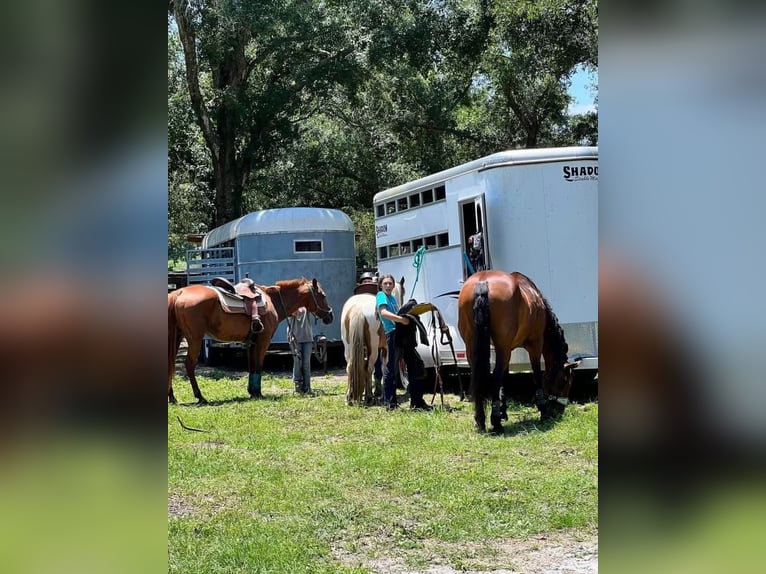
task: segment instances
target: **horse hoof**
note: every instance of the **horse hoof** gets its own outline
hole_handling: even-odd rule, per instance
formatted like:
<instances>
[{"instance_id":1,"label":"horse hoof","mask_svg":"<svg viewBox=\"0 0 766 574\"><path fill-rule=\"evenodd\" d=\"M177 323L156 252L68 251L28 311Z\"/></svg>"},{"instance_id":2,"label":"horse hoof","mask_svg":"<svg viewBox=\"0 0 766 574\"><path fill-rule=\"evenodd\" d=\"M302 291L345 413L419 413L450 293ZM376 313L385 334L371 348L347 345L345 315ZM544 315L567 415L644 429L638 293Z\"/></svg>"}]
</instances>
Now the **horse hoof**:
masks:
<instances>
[{"instance_id":1,"label":"horse hoof","mask_svg":"<svg viewBox=\"0 0 766 574\"><path fill-rule=\"evenodd\" d=\"M199 398L197 402L197 405L200 406L204 405L208 405L208 401L207 400L203 398Z\"/></svg>"},{"instance_id":2,"label":"horse hoof","mask_svg":"<svg viewBox=\"0 0 766 574\"><path fill-rule=\"evenodd\" d=\"M262 393L258 392L259 393L251 393L250 396L251 399L262 399L263 397Z\"/></svg>"}]
</instances>

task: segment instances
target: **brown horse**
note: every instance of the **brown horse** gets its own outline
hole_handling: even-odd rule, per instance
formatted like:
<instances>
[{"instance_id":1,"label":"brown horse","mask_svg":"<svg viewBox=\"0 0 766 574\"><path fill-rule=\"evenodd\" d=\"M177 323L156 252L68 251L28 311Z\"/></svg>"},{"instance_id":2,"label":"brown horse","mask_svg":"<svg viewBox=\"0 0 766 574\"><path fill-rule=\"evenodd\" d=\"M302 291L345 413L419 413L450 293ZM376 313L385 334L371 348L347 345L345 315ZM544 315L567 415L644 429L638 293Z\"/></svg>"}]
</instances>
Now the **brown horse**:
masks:
<instances>
[{"instance_id":1,"label":"brown horse","mask_svg":"<svg viewBox=\"0 0 766 574\"><path fill-rule=\"evenodd\" d=\"M533 282L521 273L494 270L475 273L465 281L458 298L458 329L466 345L466 353L471 369L471 386L473 393L476 426L479 431L485 431L485 401L492 400L491 422L494 432L502 431L501 419L504 415L503 381L514 348L524 348L529 356L536 388L535 399L543 420L559 415L567 404L572 378L572 368L578 364L567 362L568 347L561 327L548 302ZM491 381L489 372L490 354L490 340L495 348L495 366ZM546 371L544 377L540 362L541 356L545 359Z\"/></svg>"},{"instance_id":2,"label":"brown horse","mask_svg":"<svg viewBox=\"0 0 766 574\"><path fill-rule=\"evenodd\" d=\"M185 368L195 396L201 405L207 402L200 392L195 375L195 368L205 334L219 341L240 342L248 338L251 328L251 319L250 315L225 313L222 309L215 289L205 285L191 285L168 293L168 402L176 403L172 387L172 380L175 369L175 360L182 338L186 338L188 345ZM328 325L333 319L333 313L325 294L317 280L301 279L279 281L273 286L258 286L263 293L265 308L259 313L264 329L254 336L254 342L248 346L248 392L252 398L261 397L261 374L265 355L278 324L302 305Z\"/></svg>"}]
</instances>

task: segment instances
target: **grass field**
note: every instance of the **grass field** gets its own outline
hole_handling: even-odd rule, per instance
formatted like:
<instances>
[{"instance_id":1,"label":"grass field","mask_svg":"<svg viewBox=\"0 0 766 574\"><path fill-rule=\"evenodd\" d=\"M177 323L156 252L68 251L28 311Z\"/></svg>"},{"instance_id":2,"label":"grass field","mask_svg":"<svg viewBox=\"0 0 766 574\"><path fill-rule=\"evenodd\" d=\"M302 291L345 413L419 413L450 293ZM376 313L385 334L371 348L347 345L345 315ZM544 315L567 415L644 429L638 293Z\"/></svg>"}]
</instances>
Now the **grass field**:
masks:
<instances>
[{"instance_id":1,"label":"grass field","mask_svg":"<svg viewBox=\"0 0 766 574\"><path fill-rule=\"evenodd\" d=\"M444 396L450 408L428 413L345 406L343 371L313 377L314 396L294 396L289 374L281 372L263 377L264 400L247 400L246 377L241 373L200 370L199 382L211 406L195 407L188 382L178 376L174 388L180 404L168 406L168 519L169 571L183 573L228 572L270 573L469 572L596 572L598 465L598 404L570 405L557 423L541 425L535 407L513 404L502 436L477 434L473 429L472 403L461 403L455 395ZM180 427L177 416L186 424L209 432L191 432Z\"/></svg>"}]
</instances>

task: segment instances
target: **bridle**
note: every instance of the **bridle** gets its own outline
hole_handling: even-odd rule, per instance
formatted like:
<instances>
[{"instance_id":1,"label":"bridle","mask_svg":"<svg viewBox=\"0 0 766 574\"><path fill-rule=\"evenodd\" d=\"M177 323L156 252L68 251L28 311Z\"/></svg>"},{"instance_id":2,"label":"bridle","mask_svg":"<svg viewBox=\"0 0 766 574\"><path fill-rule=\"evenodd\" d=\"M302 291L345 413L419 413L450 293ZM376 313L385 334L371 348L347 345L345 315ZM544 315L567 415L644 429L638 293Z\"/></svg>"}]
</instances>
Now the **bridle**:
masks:
<instances>
[{"instance_id":1,"label":"bridle","mask_svg":"<svg viewBox=\"0 0 766 574\"><path fill-rule=\"evenodd\" d=\"M312 284L308 282L308 287L316 308L316 312L314 314L318 316L320 319L324 319L333 313L331 306L330 308L324 309L320 306L318 300Z\"/></svg>"},{"instance_id":2,"label":"bridle","mask_svg":"<svg viewBox=\"0 0 766 574\"><path fill-rule=\"evenodd\" d=\"M323 309L319 304L315 293L312 285L309 281L308 288L314 302L317 311L312 313L316 315L321 319L325 318L332 314L332 308ZM281 290L280 288L277 292L279 298L279 302L284 312L285 318L289 317L289 314L283 300Z\"/></svg>"},{"instance_id":3,"label":"bridle","mask_svg":"<svg viewBox=\"0 0 766 574\"><path fill-rule=\"evenodd\" d=\"M547 400L550 402L557 402L565 407L568 404L569 400L567 396L560 396L548 393ZM549 383L551 378L551 373L545 373L545 378L547 378ZM563 365L560 367L563 372L566 369ZM563 374L566 376L566 373Z\"/></svg>"}]
</instances>

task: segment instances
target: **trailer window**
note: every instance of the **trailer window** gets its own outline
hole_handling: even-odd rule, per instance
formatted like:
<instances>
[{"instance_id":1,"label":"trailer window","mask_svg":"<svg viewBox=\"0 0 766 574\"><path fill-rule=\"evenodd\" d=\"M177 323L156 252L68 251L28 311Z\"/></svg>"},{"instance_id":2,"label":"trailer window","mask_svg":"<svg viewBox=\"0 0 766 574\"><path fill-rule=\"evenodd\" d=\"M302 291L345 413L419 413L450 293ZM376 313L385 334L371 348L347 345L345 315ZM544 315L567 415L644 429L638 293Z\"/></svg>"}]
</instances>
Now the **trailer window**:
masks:
<instances>
[{"instance_id":1,"label":"trailer window","mask_svg":"<svg viewBox=\"0 0 766 574\"><path fill-rule=\"evenodd\" d=\"M409 196L410 206L411 208L416 207L420 205L420 197L418 193Z\"/></svg>"},{"instance_id":2,"label":"trailer window","mask_svg":"<svg viewBox=\"0 0 766 574\"><path fill-rule=\"evenodd\" d=\"M295 252L322 252L323 250L322 243L321 239L316 241L294 241L294 248Z\"/></svg>"},{"instance_id":3,"label":"trailer window","mask_svg":"<svg viewBox=\"0 0 766 574\"><path fill-rule=\"evenodd\" d=\"M428 190L424 190L422 193L422 202L423 204L427 204L433 202L433 190L429 189Z\"/></svg>"},{"instance_id":4,"label":"trailer window","mask_svg":"<svg viewBox=\"0 0 766 574\"><path fill-rule=\"evenodd\" d=\"M383 246L378 249L378 259L380 260L389 258L388 257L388 248L387 246Z\"/></svg>"},{"instance_id":5,"label":"trailer window","mask_svg":"<svg viewBox=\"0 0 766 574\"><path fill-rule=\"evenodd\" d=\"M395 213L396 209L396 206L394 200L390 202L386 203L386 214L390 214Z\"/></svg>"},{"instance_id":6,"label":"trailer window","mask_svg":"<svg viewBox=\"0 0 766 574\"><path fill-rule=\"evenodd\" d=\"M395 257L399 255L399 244L389 245L389 257Z\"/></svg>"},{"instance_id":7,"label":"trailer window","mask_svg":"<svg viewBox=\"0 0 766 574\"><path fill-rule=\"evenodd\" d=\"M426 249L427 248L435 248L436 246L436 236L429 236L425 238Z\"/></svg>"},{"instance_id":8,"label":"trailer window","mask_svg":"<svg viewBox=\"0 0 766 574\"><path fill-rule=\"evenodd\" d=\"M436 199L435 197L435 201L444 200L446 197L446 193L445 186L443 185L435 188Z\"/></svg>"},{"instance_id":9,"label":"trailer window","mask_svg":"<svg viewBox=\"0 0 766 574\"><path fill-rule=\"evenodd\" d=\"M407 197L403 197L398 200L398 211L403 211L408 209Z\"/></svg>"},{"instance_id":10,"label":"trailer window","mask_svg":"<svg viewBox=\"0 0 766 574\"><path fill-rule=\"evenodd\" d=\"M448 233L442 233L437 236L437 246L440 247L447 247L449 244L449 237Z\"/></svg>"},{"instance_id":11,"label":"trailer window","mask_svg":"<svg viewBox=\"0 0 766 574\"><path fill-rule=\"evenodd\" d=\"M411 246L409 242L403 242L399 245L399 249L400 255L403 255L411 253Z\"/></svg>"},{"instance_id":12,"label":"trailer window","mask_svg":"<svg viewBox=\"0 0 766 574\"><path fill-rule=\"evenodd\" d=\"M412 241L412 245L413 251L417 251L420 247L422 247L424 242L423 238L417 238Z\"/></svg>"},{"instance_id":13,"label":"trailer window","mask_svg":"<svg viewBox=\"0 0 766 574\"><path fill-rule=\"evenodd\" d=\"M381 217L386 214L385 213L385 206L382 204L380 204L376 206L376 215L377 217Z\"/></svg>"}]
</instances>

